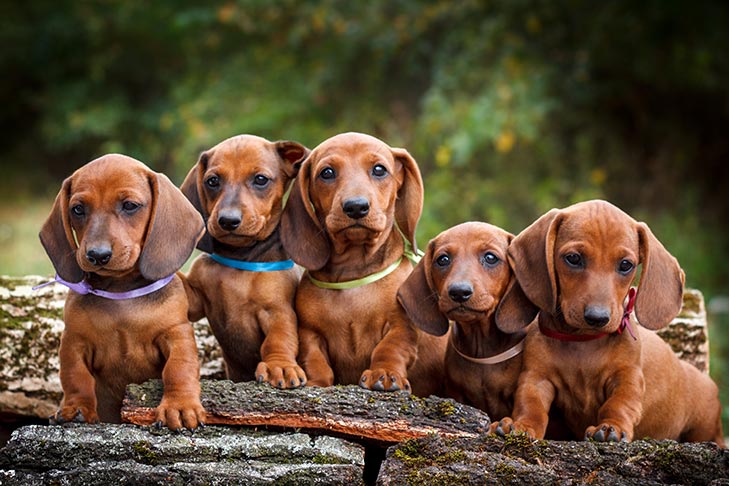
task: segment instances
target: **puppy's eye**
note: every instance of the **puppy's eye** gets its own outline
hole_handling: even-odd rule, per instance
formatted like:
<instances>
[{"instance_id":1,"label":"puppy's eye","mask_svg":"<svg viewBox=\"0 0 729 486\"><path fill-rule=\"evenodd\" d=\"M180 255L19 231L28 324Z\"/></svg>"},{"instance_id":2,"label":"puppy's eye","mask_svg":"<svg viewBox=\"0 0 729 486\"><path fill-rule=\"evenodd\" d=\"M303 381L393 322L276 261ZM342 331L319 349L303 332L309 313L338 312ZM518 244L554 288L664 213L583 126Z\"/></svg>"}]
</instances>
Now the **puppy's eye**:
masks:
<instances>
[{"instance_id":1,"label":"puppy's eye","mask_svg":"<svg viewBox=\"0 0 729 486\"><path fill-rule=\"evenodd\" d=\"M500 260L499 259L495 254L491 252L486 252L488 253L485 253L482 259L483 264L484 264L488 266L493 266L497 264Z\"/></svg>"},{"instance_id":2,"label":"puppy's eye","mask_svg":"<svg viewBox=\"0 0 729 486\"><path fill-rule=\"evenodd\" d=\"M136 212L141 206L140 204L130 201L126 201L122 204L122 208L125 212L130 213Z\"/></svg>"},{"instance_id":3,"label":"puppy's eye","mask_svg":"<svg viewBox=\"0 0 729 486\"><path fill-rule=\"evenodd\" d=\"M76 216L84 216L85 212L85 209L83 205L79 204L77 204L71 208L72 213Z\"/></svg>"},{"instance_id":4,"label":"puppy's eye","mask_svg":"<svg viewBox=\"0 0 729 486\"><path fill-rule=\"evenodd\" d=\"M336 176L336 172L330 167L326 167L319 173L319 177L324 180L333 180Z\"/></svg>"},{"instance_id":5,"label":"puppy's eye","mask_svg":"<svg viewBox=\"0 0 729 486\"><path fill-rule=\"evenodd\" d=\"M387 175L388 173L387 169L382 165L378 164L373 167L372 171L372 175L377 178L381 178Z\"/></svg>"},{"instance_id":6,"label":"puppy's eye","mask_svg":"<svg viewBox=\"0 0 729 486\"><path fill-rule=\"evenodd\" d=\"M634 268L635 266L631 261L623 259L619 264L618 267L618 271L623 274L627 274L631 272Z\"/></svg>"},{"instance_id":7,"label":"puppy's eye","mask_svg":"<svg viewBox=\"0 0 729 486\"><path fill-rule=\"evenodd\" d=\"M220 185L220 180L218 176L209 176L205 181L206 186L212 189L217 189Z\"/></svg>"},{"instance_id":8,"label":"puppy's eye","mask_svg":"<svg viewBox=\"0 0 729 486\"><path fill-rule=\"evenodd\" d=\"M583 261L582 256L576 253L570 253L566 255L565 254L564 259L569 266L576 268L582 267L583 265Z\"/></svg>"},{"instance_id":9,"label":"puppy's eye","mask_svg":"<svg viewBox=\"0 0 729 486\"><path fill-rule=\"evenodd\" d=\"M450 257L446 254L444 254L436 258L436 264L440 267L446 267L450 265L451 261Z\"/></svg>"},{"instance_id":10,"label":"puppy's eye","mask_svg":"<svg viewBox=\"0 0 729 486\"><path fill-rule=\"evenodd\" d=\"M259 188L263 188L263 187L267 186L271 179L270 179L266 176L259 174L254 176L253 180L253 184Z\"/></svg>"}]
</instances>

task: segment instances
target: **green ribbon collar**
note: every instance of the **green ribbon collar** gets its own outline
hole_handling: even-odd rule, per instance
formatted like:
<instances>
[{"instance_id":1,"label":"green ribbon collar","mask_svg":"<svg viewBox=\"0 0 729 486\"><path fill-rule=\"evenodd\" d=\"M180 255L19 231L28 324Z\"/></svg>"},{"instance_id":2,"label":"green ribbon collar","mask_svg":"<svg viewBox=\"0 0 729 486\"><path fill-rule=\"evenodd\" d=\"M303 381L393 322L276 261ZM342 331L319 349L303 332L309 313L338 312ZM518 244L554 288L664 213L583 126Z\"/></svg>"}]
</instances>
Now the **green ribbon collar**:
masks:
<instances>
[{"instance_id":1,"label":"green ribbon collar","mask_svg":"<svg viewBox=\"0 0 729 486\"><path fill-rule=\"evenodd\" d=\"M310 281L316 286L323 289L340 290L356 288L378 281L395 271L405 257L411 261L413 265L417 265L424 253L418 249L413 250L412 244L406 239L397 225L396 227L403 237L405 249L402 256L389 266L382 270L366 276L362 278L348 281L336 282L327 282L315 279L308 271L306 273Z\"/></svg>"}]
</instances>

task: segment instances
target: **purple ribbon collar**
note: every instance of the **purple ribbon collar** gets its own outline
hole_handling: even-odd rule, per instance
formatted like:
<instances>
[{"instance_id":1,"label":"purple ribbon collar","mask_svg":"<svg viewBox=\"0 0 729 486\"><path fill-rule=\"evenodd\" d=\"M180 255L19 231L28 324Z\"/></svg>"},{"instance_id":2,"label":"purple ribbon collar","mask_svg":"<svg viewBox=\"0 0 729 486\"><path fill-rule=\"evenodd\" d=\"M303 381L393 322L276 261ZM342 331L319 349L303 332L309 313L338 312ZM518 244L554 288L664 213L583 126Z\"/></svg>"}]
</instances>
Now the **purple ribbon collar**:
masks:
<instances>
[{"instance_id":1,"label":"purple ribbon collar","mask_svg":"<svg viewBox=\"0 0 729 486\"><path fill-rule=\"evenodd\" d=\"M82 295L91 294L113 300L123 300L137 298L154 292L164 287L171 282L175 274L170 275L170 276L163 278L143 287L124 292L112 292L96 289L94 288L84 280L76 283L69 282L56 275L54 280L32 287L33 291L55 283L60 283L75 292Z\"/></svg>"}]
</instances>

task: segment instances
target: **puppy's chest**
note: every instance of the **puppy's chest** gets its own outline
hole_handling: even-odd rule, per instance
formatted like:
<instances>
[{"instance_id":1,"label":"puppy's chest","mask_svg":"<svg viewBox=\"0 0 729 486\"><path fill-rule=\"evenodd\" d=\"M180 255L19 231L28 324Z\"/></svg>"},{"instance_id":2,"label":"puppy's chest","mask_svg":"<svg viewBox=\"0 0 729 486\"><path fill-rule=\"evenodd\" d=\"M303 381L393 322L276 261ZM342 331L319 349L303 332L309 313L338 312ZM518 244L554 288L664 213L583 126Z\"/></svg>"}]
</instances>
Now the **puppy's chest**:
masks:
<instances>
[{"instance_id":1,"label":"puppy's chest","mask_svg":"<svg viewBox=\"0 0 729 486\"><path fill-rule=\"evenodd\" d=\"M206 313L209 319L218 320L224 320L228 322L250 318L263 311L293 307L293 298L296 287L296 277L291 275L290 271L262 272L250 272L231 269L221 272L209 272L202 275L200 279L200 286L205 295L206 305Z\"/></svg>"},{"instance_id":2,"label":"puppy's chest","mask_svg":"<svg viewBox=\"0 0 729 486\"><path fill-rule=\"evenodd\" d=\"M137 381L160 375L165 363L164 357L161 351L152 340L146 340L140 341L136 334L121 331L117 331L104 343L95 350L92 363L92 371L98 375L107 378L107 381L116 379L121 376L126 376L128 381Z\"/></svg>"},{"instance_id":3,"label":"puppy's chest","mask_svg":"<svg viewBox=\"0 0 729 486\"><path fill-rule=\"evenodd\" d=\"M621 347L613 346L606 346L598 350L576 348L566 352L563 350L559 355L559 365L552 364L550 374L550 380L556 388L556 401L567 417L582 417L586 414L595 414L599 408L609 397L611 391L617 383L618 370L626 366L639 366L638 360L626 353L619 351ZM586 343L574 343L575 348Z\"/></svg>"},{"instance_id":4,"label":"puppy's chest","mask_svg":"<svg viewBox=\"0 0 729 486\"><path fill-rule=\"evenodd\" d=\"M176 307L163 300L155 305L138 305L126 301L114 302L105 302L100 305L90 305L88 301L72 306L65 314L65 332L75 336L81 336L86 342L91 352L92 368L99 373L124 374L134 372L146 376L163 365L164 359L155 341L170 327L183 322L185 316L176 311Z\"/></svg>"},{"instance_id":5,"label":"puppy's chest","mask_svg":"<svg viewBox=\"0 0 729 486\"><path fill-rule=\"evenodd\" d=\"M341 290L330 290L317 288L307 282L302 282L297 299L297 311L301 324L321 331L325 334L337 331L343 333L372 335L374 333L379 335L378 340L381 336L379 332L393 317L393 311L396 306L395 296L386 295L376 291L375 287L371 288L365 287Z\"/></svg>"},{"instance_id":6,"label":"puppy's chest","mask_svg":"<svg viewBox=\"0 0 729 486\"><path fill-rule=\"evenodd\" d=\"M456 360L451 357L451 361L446 361L446 374L449 382L447 386L454 389L466 398L468 403L488 412L495 419L511 414L513 406L513 398L521 368L521 361L517 359L498 364L488 365L473 363L461 360Z\"/></svg>"}]
</instances>

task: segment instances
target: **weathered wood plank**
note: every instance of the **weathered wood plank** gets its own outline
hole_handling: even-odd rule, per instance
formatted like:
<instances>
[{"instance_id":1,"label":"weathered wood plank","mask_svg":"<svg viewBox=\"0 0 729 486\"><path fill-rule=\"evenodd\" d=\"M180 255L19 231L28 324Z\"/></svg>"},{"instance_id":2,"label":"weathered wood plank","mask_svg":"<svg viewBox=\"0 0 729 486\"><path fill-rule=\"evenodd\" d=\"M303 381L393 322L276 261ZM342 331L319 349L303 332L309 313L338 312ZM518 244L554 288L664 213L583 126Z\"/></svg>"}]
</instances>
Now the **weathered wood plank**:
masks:
<instances>
[{"instance_id":1,"label":"weathered wood plank","mask_svg":"<svg viewBox=\"0 0 729 486\"><path fill-rule=\"evenodd\" d=\"M292 390L278 390L268 385L253 382L235 383L226 380L216 381L204 380L201 385L201 398L208 415L207 424L218 424L279 427L287 429L303 429L381 443L393 443L430 434L438 434L448 437L473 437L488 430L490 420L484 412L451 400L436 397L420 398L405 392L388 393L367 391L356 386L308 387ZM148 426L154 422L154 410L161 398L162 387L160 380L151 380L143 385L129 385L122 410L122 421Z\"/></svg>"}]
</instances>

